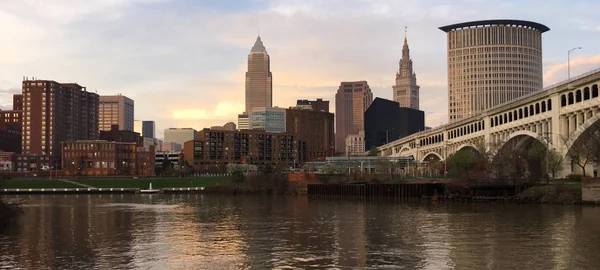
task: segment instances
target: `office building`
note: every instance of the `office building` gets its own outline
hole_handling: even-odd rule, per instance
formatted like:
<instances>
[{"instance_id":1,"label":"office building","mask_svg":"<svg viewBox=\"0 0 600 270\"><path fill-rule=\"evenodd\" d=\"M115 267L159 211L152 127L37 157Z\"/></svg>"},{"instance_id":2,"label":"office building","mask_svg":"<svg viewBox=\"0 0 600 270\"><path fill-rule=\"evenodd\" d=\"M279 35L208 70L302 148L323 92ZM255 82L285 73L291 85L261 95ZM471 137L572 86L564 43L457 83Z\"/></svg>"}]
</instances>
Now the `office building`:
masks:
<instances>
[{"instance_id":1,"label":"office building","mask_svg":"<svg viewBox=\"0 0 600 270\"><path fill-rule=\"evenodd\" d=\"M461 23L440 27L447 34L448 58L448 113L450 122L476 115L485 110L542 89L543 85L542 52L542 34L550 29L539 23L517 20L486 20Z\"/></svg>"},{"instance_id":2,"label":"office building","mask_svg":"<svg viewBox=\"0 0 600 270\"><path fill-rule=\"evenodd\" d=\"M134 123L134 131L141 134L142 137L154 139L155 137L155 122L153 121L149 121L135 120Z\"/></svg>"},{"instance_id":3,"label":"office building","mask_svg":"<svg viewBox=\"0 0 600 270\"><path fill-rule=\"evenodd\" d=\"M64 176L121 176L125 175L148 176L154 175L155 157L155 151L153 147L148 151L145 151L143 147L135 143L125 142L111 142L100 140L84 140L80 141L74 141L62 142L62 165Z\"/></svg>"},{"instance_id":4,"label":"office building","mask_svg":"<svg viewBox=\"0 0 600 270\"><path fill-rule=\"evenodd\" d=\"M348 135L346 138L346 148L345 155L348 156L359 155L364 153L365 151L365 138L364 131L362 131L358 133L360 134L352 135Z\"/></svg>"},{"instance_id":5,"label":"office building","mask_svg":"<svg viewBox=\"0 0 600 270\"><path fill-rule=\"evenodd\" d=\"M178 144L180 145L184 145L184 143L188 141L195 140L197 131L195 129L191 128L169 128L164 130L164 141L165 143L169 142L173 142Z\"/></svg>"},{"instance_id":6,"label":"office building","mask_svg":"<svg viewBox=\"0 0 600 270\"><path fill-rule=\"evenodd\" d=\"M335 151L338 153L344 153L346 148L345 145L345 140L348 135L352 135L359 134L360 131L364 131L364 123L363 119L365 110L368 108L373 100L373 95L366 81L356 81L354 82L342 82L336 94L336 105L335 116L336 120L335 133Z\"/></svg>"},{"instance_id":7,"label":"office building","mask_svg":"<svg viewBox=\"0 0 600 270\"><path fill-rule=\"evenodd\" d=\"M393 87L393 100L399 103L401 107L411 108L417 110L419 109L419 104L420 88L417 84L416 74L413 70L413 63L410 57L410 52L406 37L405 35L402 53L402 57L399 63L399 69L396 75L395 85Z\"/></svg>"},{"instance_id":8,"label":"office building","mask_svg":"<svg viewBox=\"0 0 600 270\"><path fill-rule=\"evenodd\" d=\"M167 142L159 141L158 144L158 152L178 152L183 150L183 145L173 142Z\"/></svg>"},{"instance_id":9,"label":"office building","mask_svg":"<svg viewBox=\"0 0 600 270\"><path fill-rule=\"evenodd\" d=\"M295 136L298 142L298 161L302 164L311 161L325 160L326 157L335 155L334 136L334 114L322 111L317 111L291 108L286 111L286 133Z\"/></svg>"},{"instance_id":10,"label":"office building","mask_svg":"<svg viewBox=\"0 0 600 270\"><path fill-rule=\"evenodd\" d=\"M321 98L317 98L316 100L297 100L296 106L303 109L311 109L316 111L320 111L329 112L329 101L325 101Z\"/></svg>"},{"instance_id":11,"label":"office building","mask_svg":"<svg viewBox=\"0 0 600 270\"><path fill-rule=\"evenodd\" d=\"M261 40L260 36L258 36L248 56L248 69L246 73L245 84L245 113L249 113L254 107L272 107L272 74L270 70L270 58Z\"/></svg>"},{"instance_id":12,"label":"office building","mask_svg":"<svg viewBox=\"0 0 600 270\"><path fill-rule=\"evenodd\" d=\"M256 165L260 168L264 168L267 164L276 169L285 169L299 165L296 157L297 143L295 136L285 133L270 133L260 130L241 130L231 131L204 129L198 132L197 140L186 142L184 146L184 158L197 172L203 172L222 173L226 171L226 165L230 163L239 164L243 163Z\"/></svg>"},{"instance_id":13,"label":"office building","mask_svg":"<svg viewBox=\"0 0 600 270\"><path fill-rule=\"evenodd\" d=\"M254 107L249 112L249 121L250 129L255 130L263 130L267 132L281 133L286 131L286 109L277 107Z\"/></svg>"},{"instance_id":14,"label":"office building","mask_svg":"<svg viewBox=\"0 0 600 270\"><path fill-rule=\"evenodd\" d=\"M424 112L410 108L400 107L397 102L380 98L376 98L368 109L364 112L365 130L365 152L374 147L377 147L420 131L424 131Z\"/></svg>"},{"instance_id":15,"label":"office building","mask_svg":"<svg viewBox=\"0 0 600 270\"><path fill-rule=\"evenodd\" d=\"M127 97L119 94L114 96L100 96L99 113L99 129L102 131L110 131L112 125L118 125L119 130L134 131L134 101Z\"/></svg>"},{"instance_id":16,"label":"office building","mask_svg":"<svg viewBox=\"0 0 600 270\"><path fill-rule=\"evenodd\" d=\"M249 115L247 114L239 114L238 117L238 121L237 128L240 130L246 130L250 129L250 122Z\"/></svg>"},{"instance_id":17,"label":"office building","mask_svg":"<svg viewBox=\"0 0 600 270\"><path fill-rule=\"evenodd\" d=\"M97 139L99 134L98 121L99 97L96 93L87 92L85 87L72 83L65 84L47 80L26 80L22 84L23 103L22 142L22 154L26 156L52 156L51 162L56 165L60 164L61 142L66 141Z\"/></svg>"}]
</instances>

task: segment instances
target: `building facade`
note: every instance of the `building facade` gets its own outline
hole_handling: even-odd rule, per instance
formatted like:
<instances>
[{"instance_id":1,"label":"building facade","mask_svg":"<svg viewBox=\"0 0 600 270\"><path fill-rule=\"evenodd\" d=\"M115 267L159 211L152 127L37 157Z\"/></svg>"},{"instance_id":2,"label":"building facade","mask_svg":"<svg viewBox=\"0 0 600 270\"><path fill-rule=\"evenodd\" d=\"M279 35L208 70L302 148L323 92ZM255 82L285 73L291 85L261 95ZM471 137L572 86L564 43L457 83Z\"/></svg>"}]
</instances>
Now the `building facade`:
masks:
<instances>
[{"instance_id":1,"label":"building facade","mask_svg":"<svg viewBox=\"0 0 600 270\"><path fill-rule=\"evenodd\" d=\"M211 129L214 130L222 130L233 131L237 130L237 127L235 123L231 122L228 122L222 126L212 126Z\"/></svg>"},{"instance_id":2,"label":"building facade","mask_svg":"<svg viewBox=\"0 0 600 270\"><path fill-rule=\"evenodd\" d=\"M374 147L377 147L420 131L424 131L425 127L424 122L424 112L410 108L400 107L397 102L380 98L376 98L368 109L364 112L365 130L365 152Z\"/></svg>"},{"instance_id":3,"label":"building facade","mask_svg":"<svg viewBox=\"0 0 600 270\"><path fill-rule=\"evenodd\" d=\"M99 134L98 121L99 97L96 93L87 92L85 87L72 83L64 84L46 80L24 80L22 86L23 95L22 138L21 153L26 156L50 156L55 164L60 164L61 148L61 142L89 139L97 139Z\"/></svg>"},{"instance_id":4,"label":"building facade","mask_svg":"<svg viewBox=\"0 0 600 270\"><path fill-rule=\"evenodd\" d=\"M255 130L263 130L267 132L281 133L286 131L286 109L277 107L254 107L249 112L249 121L250 129Z\"/></svg>"},{"instance_id":5,"label":"building facade","mask_svg":"<svg viewBox=\"0 0 600 270\"><path fill-rule=\"evenodd\" d=\"M119 94L114 96L100 96L99 111L99 129L102 131L110 131L112 125L118 125L120 131L121 130L134 131L134 101L127 97Z\"/></svg>"},{"instance_id":6,"label":"building facade","mask_svg":"<svg viewBox=\"0 0 600 270\"><path fill-rule=\"evenodd\" d=\"M345 155L348 156L358 155L363 153L366 151L365 148L365 138L364 131L362 131L358 133L360 134L352 135L348 135L346 138L346 148Z\"/></svg>"},{"instance_id":7,"label":"building facade","mask_svg":"<svg viewBox=\"0 0 600 270\"><path fill-rule=\"evenodd\" d=\"M143 146L144 142L143 137L138 133L133 131L123 130L119 130L119 125L112 125L111 130L107 131L100 131L99 139L111 142L130 142L135 143L139 146Z\"/></svg>"},{"instance_id":8,"label":"building facade","mask_svg":"<svg viewBox=\"0 0 600 270\"><path fill-rule=\"evenodd\" d=\"M13 95L13 110L23 111L23 95L21 94L17 94Z\"/></svg>"},{"instance_id":9,"label":"building facade","mask_svg":"<svg viewBox=\"0 0 600 270\"><path fill-rule=\"evenodd\" d=\"M339 153L344 153L346 148L345 145L345 140L348 135L354 135L364 130L364 123L363 119L365 110L368 108L373 100L373 95L366 81L356 81L354 82L342 82L336 94L336 105L335 116L336 120L335 129L335 151Z\"/></svg>"},{"instance_id":10,"label":"building facade","mask_svg":"<svg viewBox=\"0 0 600 270\"><path fill-rule=\"evenodd\" d=\"M155 122L153 121L149 121L135 120L134 123L134 131L138 133L142 136L146 138L150 138L152 139L156 138L155 129Z\"/></svg>"},{"instance_id":11,"label":"building facade","mask_svg":"<svg viewBox=\"0 0 600 270\"><path fill-rule=\"evenodd\" d=\"M542 24L533 22L516 20L487 20L461 23L440 27L447 34L448 58L448 113L450 122L478 114L482 111L510 101L543 88L542 47L542 34L550 29Z\"/></svg>"},{"instance_id":12,"label":"building facade","mask_svg":"<svg viewBox=\"0 0 600 270\"><path fill-rule=\"evenodd\" d=\"M245 112L250 112L250 110L256 107L272 107L272 74L270 70L270 59L259 35L255 42L248 57L248 69L246 73L245 84Z\"/></svg>"},{"instance_id":13,"label":"building facade","mask_svg":"<svg viewBox=\"0 0 600 270\"><path fill-rule=\"evenodd\" d=\"M406 36L405 35L402 53L402 57L399 63L399 70L396 75L395 85L393 87L393 100L399 103L401 107L411 108L417 110L419 109L419 104L420 88L417 84L416 74L413 70L413 63L410 57L410 50L408 45Z\"/></svg>"},{"instance_id":14,"label":"building facade","mask_svg":"<svg viewBox=\"0 0 600 270\"><path fill-rule=\"evenodd\" d=\"M164 142L166 143L173 142L183 146L185 142L193 140L197 139L196 138L197 132L195 129L191 128L169 128L164 130Z\"/></svg>"},{"instance_id":15,"label":"building facade","mask_svg":"<svg viewBox=\"0 0 600 270\"><path fill-rule=\"evenodd\" d=\"M22 132L20 126L12 125L4 123L0 123L0 151L19 153L21 152L21 142ZM1 114L4 111L0 111Z\"/></svg>"},{"instance_id":16,"label":"building facade","mask_svg":"<svg viewBox=\"0 0 600 270\"><path fill-rule=\"evenodd\" d=\"M237 128L240 130L246 130L250 129L250 124L249 115L247 114L239 114L238 117L238 121Z\"/></svg>"},{"instance_id":17,"label":"building facade","mask_svg":"<svg viewBox=\"0 0 600 270\"><path fill-rule=\"evenodd\" d=\"M8 152L0 151L0 172L9 172L13 171L13 159L14 155L12 152Z\"/></svg>"},{"instance_id":18,"label":"building facade","mask_svg":"<svg viewBox=\"0 0 600 270\"><path fill-rule=\"evenodd\" d=\"M158 152L178 152L183 150L183 145L173 142L167 142L159 141L158 144Z\"/></svg>"},{"instance_id":19,"label":"building facade","mask_svg":"<svg viewBox=\"0 0 600 270\"><path fill-rule=\"evenodd\" d=\"M227 164L231 163L238 164L252 164L262 167L268 164L276 169L280 169L298 166L298 162L296 159L297 142L295 136L285 133L270 133L259 130L247 130L229 131L204 129L198 132L197 140L187 142L184 146L184 158L197 172L225 172Z\"/></svg>"},{"instance_id":20,"label":"building facade","mask_svg":"<svg viewBox=\"0 0 600 270\"><path fill-rule=\"evenodd\" d=\"M289 108L286 112L286 133L290 134L295 136L298 142L298 161L303 164L309 161L325 160L326 157L335 155L334 134L334 115L328 112Z\"/></svg>"},{"instance_id":21,"label":"building facade","mask_svg":"<svg viewBox=\"0 0 600 270\"><path fill-rule=\"evenodd\" d=\"M65 176L120 176L125 175L148 176L154 175L155 157L155 150L153 147L148 151L135 143L123 142L111 142L99 140L85 140L83 141L76 141L62 142L62 167Z\"/></svg>"},{"instance_id":22,"label":"building facade","mask_svg":"<svg viewBox=\"0 0 600 270\"><path fill-rule=\"evenodd\" d=\"M329 101L323 100L322 98L318 98L315 100L297 100L296 106L303 109L311 109L316 111L320 111L329 112Z\"/></svg>"}]
</instances>

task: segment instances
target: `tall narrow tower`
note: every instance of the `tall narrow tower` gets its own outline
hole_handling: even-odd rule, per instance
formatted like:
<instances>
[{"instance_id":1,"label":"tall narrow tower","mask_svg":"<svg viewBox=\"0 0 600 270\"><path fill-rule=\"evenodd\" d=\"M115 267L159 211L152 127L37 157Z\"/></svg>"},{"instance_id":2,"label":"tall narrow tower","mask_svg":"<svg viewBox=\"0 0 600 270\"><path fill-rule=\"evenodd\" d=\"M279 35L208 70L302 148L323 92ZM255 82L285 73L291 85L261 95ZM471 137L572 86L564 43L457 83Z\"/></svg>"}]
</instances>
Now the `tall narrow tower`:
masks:
<instances>
[{"instance_id":1,"label":"tall narrow tower","mask_svg":"<svg viewBox=\"0 0 600 270\"><path fill-rule=\"evenodd\" d=\"M412 61L409 54L410 50L407 42L406 33L405 35L402 53L402 57L399 63L399 70L396 75L395 85L393 87L393 99L400 104L400 107L405 107L419 110L419 87L416 82L416 75L413 70Z\"/></svg>"},{"instance_id":2,"label":"tall narrow tower","mask_svg":"<svg viewBox=\"0 0 600 270\"><path fill-rule=\"evenodd\" d=\"M272 107L272 75L270 71L270 59L259 35L248 56L248 69L246 73L245 96L245 112L246 114L250 113L251 109L257 107Z\"/></svg>"}]
</instances>

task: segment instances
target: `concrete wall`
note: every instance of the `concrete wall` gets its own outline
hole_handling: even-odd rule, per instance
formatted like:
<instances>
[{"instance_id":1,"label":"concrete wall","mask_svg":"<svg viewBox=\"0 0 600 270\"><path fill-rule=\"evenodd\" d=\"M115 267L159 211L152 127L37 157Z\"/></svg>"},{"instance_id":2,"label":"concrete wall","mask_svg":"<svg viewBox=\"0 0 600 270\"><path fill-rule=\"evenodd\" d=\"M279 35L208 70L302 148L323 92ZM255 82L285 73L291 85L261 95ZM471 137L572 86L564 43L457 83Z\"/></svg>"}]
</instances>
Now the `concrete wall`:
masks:
<instances>
[{"instance_id":1,"label":"concrete wall","mask_svg":"<svg viewBox=\"0 0 600 270\"><path fill-rule=\"evenodd\" d=\"M582 202L587 203L593 203L600 204L600 178L587 178L583 180L582 181Z\"/></svg>"}]
</instances>

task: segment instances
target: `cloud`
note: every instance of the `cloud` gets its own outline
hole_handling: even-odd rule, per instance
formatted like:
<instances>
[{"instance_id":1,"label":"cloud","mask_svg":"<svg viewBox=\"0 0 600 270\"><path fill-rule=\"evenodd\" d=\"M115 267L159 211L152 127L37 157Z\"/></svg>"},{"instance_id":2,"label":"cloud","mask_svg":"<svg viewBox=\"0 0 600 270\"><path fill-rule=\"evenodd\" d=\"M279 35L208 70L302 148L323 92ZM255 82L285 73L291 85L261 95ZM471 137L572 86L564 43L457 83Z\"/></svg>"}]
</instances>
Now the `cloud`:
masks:
<instances>
[{"instance_id":1,"label":"cloud","mask_svg":"<svg viewBox=\"0 0 600 270\"><path fill-rule=\"evenodd\" d=\"M571 77L577 76L583 72L589 71L600 67L600 54L590 57L578 57L570 60ZM544 74L544 81L545 85L551 85L559 82L567 78L567 70L570 64L566 63L560 63L551 66L547 68Z\"/></svg>"},{"instance_id":2,"label":"cloud","mask_svg":"<svg viewBox=\"0 0 600 270\"><path fill-rule=\"evenodd\" d=\"M376 96L391 98L391 89L401 54L404 26L408 26L408 39L421 93L421 107L427 114L427 125L435 126L447 120L447 90L446 35L437 27L455 22L491 18L519 18L547 23L556 21L555 14L563 14L564 21L549 26L554 29L545 34L544 53L547 80L559 79L564 68L557 66L571 43L584 47L589 55L600 55L600 37L582 29L586 25L595 26L599 4L590 2L538 3L533 4L511 1L501 4L475 0L458 0L448 4L442 1L350 0L263 0L252 2L216 1L142 0L6 0L0 2L0 25L4 25L3 34L11 39L0 44L0 89L18 88L23 75L65 82L75 81L101 94L121 93L135 100L135 115L136 119L155 120L159 131L169 127L192 127L198 129L234 120L243 109L244 97L244 81L248 54L259 30L271 57L274 87L274 104L283 107L294 105L296 100L322 97L331 101L331 112L335 107L334 95L341 81L367 80ZM595 63L579 64L573 58L572 67L575 74L593 67ZM0 100L9 100L5 94Z\"/></svg>"}]
</instances>

